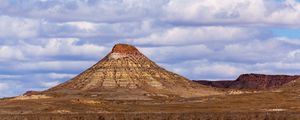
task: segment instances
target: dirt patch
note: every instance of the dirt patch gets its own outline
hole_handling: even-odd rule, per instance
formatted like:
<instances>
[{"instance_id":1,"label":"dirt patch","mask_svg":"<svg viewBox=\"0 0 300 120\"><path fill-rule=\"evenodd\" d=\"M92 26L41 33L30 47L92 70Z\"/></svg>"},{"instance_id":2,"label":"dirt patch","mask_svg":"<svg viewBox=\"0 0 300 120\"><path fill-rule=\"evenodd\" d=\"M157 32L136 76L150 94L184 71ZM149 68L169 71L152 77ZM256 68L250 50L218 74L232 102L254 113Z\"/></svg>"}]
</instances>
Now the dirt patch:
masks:
<instances>
[{"instance_id":1,"label":"dirt patch","mask_svg":"<svg viewBox=\"0 0 300 120\"><path fill-rule=\"evenodd\" d=\"M29 96L26 95L22 96L18 96L10 100L22 100L35 99L43 99L52 98L50 96L42 95L31 95Z\"/></svg>"}]
</instances>

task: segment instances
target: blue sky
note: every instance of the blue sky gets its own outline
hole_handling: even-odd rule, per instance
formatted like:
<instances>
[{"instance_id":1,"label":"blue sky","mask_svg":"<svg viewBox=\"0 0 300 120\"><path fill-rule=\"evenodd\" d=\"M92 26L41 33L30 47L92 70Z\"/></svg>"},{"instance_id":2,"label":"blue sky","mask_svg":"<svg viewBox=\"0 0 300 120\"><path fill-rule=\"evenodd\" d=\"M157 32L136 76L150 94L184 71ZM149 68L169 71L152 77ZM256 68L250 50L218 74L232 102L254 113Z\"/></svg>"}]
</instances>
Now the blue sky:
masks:
<instances>
[{"instance_id":1,"label":"blue sky","mask_svg":"<svg viewBox=\"0 0 300 120\"><path fill-rule=\"evenodd\" d=\"M242 73L289 74L299 74L300 68L300 2L295 0L228 0L224 1L214 0L88 0L0 0L0 97L19 95L28 90L43 90L58 84L71 78L95 63L109 52L115 43L126 43L136 45L143 53L163 67L192 79L234 79Z\"/></svg>"}]
</instances>

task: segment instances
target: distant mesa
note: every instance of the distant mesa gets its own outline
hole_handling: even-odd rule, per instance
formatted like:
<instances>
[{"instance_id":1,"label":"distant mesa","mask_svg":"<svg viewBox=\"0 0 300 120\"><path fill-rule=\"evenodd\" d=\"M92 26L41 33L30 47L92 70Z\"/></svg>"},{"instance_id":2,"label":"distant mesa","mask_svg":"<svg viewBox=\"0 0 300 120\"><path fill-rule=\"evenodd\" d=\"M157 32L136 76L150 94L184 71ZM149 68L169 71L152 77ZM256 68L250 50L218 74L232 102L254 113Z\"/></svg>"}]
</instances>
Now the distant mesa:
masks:
<instances>
[{"instance_id":1,"label":"distant mesa","mask_svg":"<svg viewBox=\"0 0 300 120\"><path fill-rule=\"evenodd\" d=\"M80 74L74 78L68 81L43 92L43 94L61 95L80 94L87 94L91 93L99 95L105 98L122 99L148 99L152 97L195 97L221 94L223 93L218 91L213 88L195 83L191 81L186 78L172 72L166 70L162 68L142 54L137 48L131 45L125 44L116 44L110 53L97 63Z\"/></svg>"},{"instance_id":2,"label":"distant mesa","mask_svg":"<svg viewBox=\"0 0 300 120\"><path fill-rule=\"evenodd\" d=\"M298 75L290 76L292 75L271 75L259 74L255 74L251 73L253 74L244 74L240 75L237 79L232 81L228 80L216 81L195 80L195 82L200 83L200 84L214 87L221 88L242 89L248 89L257 90L274 88L279 87L281 86L297 79L300 78L300 76Z\"/></svg>"}]
</instances>

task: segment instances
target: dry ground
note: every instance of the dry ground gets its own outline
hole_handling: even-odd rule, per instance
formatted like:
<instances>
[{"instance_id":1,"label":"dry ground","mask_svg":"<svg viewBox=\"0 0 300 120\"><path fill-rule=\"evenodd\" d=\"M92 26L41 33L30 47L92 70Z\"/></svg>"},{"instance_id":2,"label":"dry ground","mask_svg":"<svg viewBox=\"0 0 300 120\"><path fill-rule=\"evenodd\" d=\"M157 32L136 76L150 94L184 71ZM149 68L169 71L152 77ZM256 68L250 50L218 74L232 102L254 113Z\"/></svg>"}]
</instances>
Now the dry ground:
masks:
<instances>
[{"instance_id":1,"label":"dry ground","mask_svg":"<svg viewBox=\"0 0 300 120\"><path fill-rule=\"evenodd\" d=\"M144 99L135 100L129 99L104 99L104 97L100 95L84 94L59 96L41 97L35 96L27 99L23 97L22 99L16 98L4 98L0 100L0 119L79 119L129 119L206 119L276 119L280 120L285 119L295 119L300 118L300 84L298 79L298 81L290 83L279 89L249 93L250 92L236 94L191 98L170 97L162 96L149 96L145 94Z\"/></svg>"}]
</instances>

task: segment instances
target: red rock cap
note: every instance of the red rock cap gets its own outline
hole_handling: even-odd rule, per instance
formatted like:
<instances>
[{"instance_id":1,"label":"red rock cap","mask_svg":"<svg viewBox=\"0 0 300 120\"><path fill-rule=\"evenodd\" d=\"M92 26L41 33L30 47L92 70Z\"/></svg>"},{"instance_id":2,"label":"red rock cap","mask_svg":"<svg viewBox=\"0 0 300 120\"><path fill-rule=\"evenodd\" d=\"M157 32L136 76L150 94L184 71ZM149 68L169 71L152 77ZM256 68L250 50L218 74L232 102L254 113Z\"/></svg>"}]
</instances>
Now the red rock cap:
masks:
<instances>
[{"instance_id":1,"label":"red rock cap","mask_svg":"<svg viewBox=\"0 0 300 120\"><path fill-rule=\"evenodd\" d=\"M123 53L130 54L139 53L138 49L132 45L126 44L117 44L113 47L112 52L113 53Z\"/></svg>"}]
</instances>

